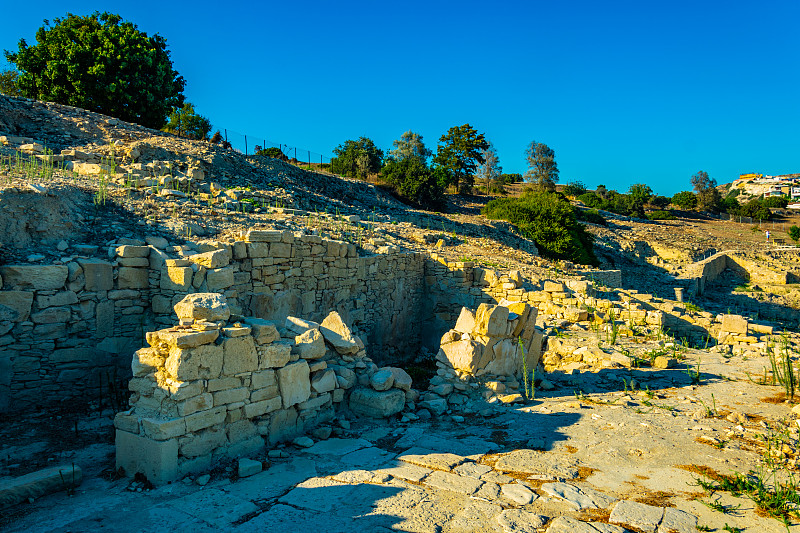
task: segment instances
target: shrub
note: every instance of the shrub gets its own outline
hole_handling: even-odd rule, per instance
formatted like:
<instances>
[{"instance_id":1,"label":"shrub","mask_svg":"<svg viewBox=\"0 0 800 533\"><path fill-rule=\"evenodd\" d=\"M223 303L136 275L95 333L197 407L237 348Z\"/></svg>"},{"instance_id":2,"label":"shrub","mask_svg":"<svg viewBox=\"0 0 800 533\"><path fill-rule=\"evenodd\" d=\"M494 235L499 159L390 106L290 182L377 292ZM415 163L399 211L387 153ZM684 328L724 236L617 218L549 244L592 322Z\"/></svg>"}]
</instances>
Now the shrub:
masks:
<instances>
[{"instance_id":1,"label":"shrub","mask_svg":"<svg viewBox=\"0 0 800 533\"><path fill-rule=\"evenodd\" d=\"M381 171L381 175L384 180L393 186L400 196L416 204L431 208L437 208L443 204L444 194L444 185L438 182L440 177L427 166L423 160L417 157L411 157L400 160L390 159Z\"/></svg>"},{"instance_id":2,"label":"shrub","mask_svg":"<svg viewBox=\"0 0 800 533\"><path fill-rule=\"evenodd\" d=\"M763 205L768 208L777 208L784 209L788 206L789 200L784 196L771 196L763 200Z\"/></svg>"},{"instance_id":3,"label":"shrub","mask_svg":"<svg viewBox=\"0 0 800 533\"><path fill-rule=\"evenodd\" d=\"M670 212L665 210L657 210L651 212L647 214L647 218L651 220L673 220L677 218Z\"/></svg>"},{"instance_id":4,"label":"shrub","mask_svg":"<svg viewBox=\"0 0 800 533\"><path fill-rule=\"evenodd\" d=\"M591 223L608 227L608 221L599 213L597 209L590 209L586 210L578 209L574 212L576 213L576 218L579 220Z\"/></svg>"},{"instance_id":5,"label":"shrub","mask_svg":"<svg viewBox=\"0 0 800 533\"><path fill-rule=\"evenodd\" d=\"M585 193L578 196L577 199L578 200L588 207L595 208L600 208L603 204L603 199L594 193Z\"/></svg>"},{"instance_id":6,"label":"shrub","mask_svg":"<svg viewBox=\"0 0 800 533\"><path fill-rule=\"evenodd\" d=\"M796 243L800 240L800 228L796 225L794 225L789 228L788 234L791 239Z\"/></svg>"},{"instance_id":7,"label":"shrub","mask_svg":"<svg viewBox=\"0 0 800 533\"><path fill-rule=\"evenodd\" d=\"M265 156L285 161L289 159L288 158L279 147L269 147L268 148L257 150L256 151L255 155Z\"/></svg>"},{"instance_id":8,"label":"shrub","mask_svg":"<svg viewBox=\"0 0 800 533\"><path fill-rule=\"evenodd\" d=\"M523 235L535 241L542 256L554 259L563 259L582 264L599 264L592 248L593 236L586 231L585 227L577 222L576 214L569 202L555 194L548 192L529 192L518 198L504 198L491 200L482 211L487 218L507 220L516 226Z\"/></svg>"},{"instance_id":9,"label":"shrub","mask_svg":"<svg viewBox=\"0 0 800 533\"><path fill-rule=\"evenodd\" d=\"M577 197L583 194L587 191L586 186L582 182L578 181L573 181L564 185L561 192L567 196L572 197Z\"/></svg>"},{"instance_id":10,"label":"shrub","mask_svg":"<svg viewBox=\"0 0 800 533\"><path fill-rule=\"evenodd\" d=\"M772 216L770 209L764 204L763 200L755 198L741 206L735 214L748 217L759 220L770 220Z\"/></svg>"}]
</instances>

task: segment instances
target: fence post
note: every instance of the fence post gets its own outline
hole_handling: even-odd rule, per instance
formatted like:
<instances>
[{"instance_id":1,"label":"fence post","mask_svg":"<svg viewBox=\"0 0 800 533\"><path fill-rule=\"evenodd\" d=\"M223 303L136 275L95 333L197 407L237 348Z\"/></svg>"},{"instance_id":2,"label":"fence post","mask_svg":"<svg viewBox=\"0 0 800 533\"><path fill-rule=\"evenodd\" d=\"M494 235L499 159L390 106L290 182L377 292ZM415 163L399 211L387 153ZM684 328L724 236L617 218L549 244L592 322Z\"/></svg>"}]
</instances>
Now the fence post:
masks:
<instances>
[{"instance_id":1,"label":"fence post","mask_svg":"<svg viewBox=\"0 0 800 533\"><path fill-rule=\"evenodd\" d=\"M224 130L225 134L225 138L226 144L227 146L228 142L227 129Z\"/></svg>"},{"instance_id":2,"label":"fence post","mask_svg":"<svg viewBox=\"0 0 800 533\"><path fill-rule=\"evenodd\" d=\"M247 138L245 134L244 136L245 146L245 154L247 157L248 153L247 142Z\"/></svg>"}]
</instances>

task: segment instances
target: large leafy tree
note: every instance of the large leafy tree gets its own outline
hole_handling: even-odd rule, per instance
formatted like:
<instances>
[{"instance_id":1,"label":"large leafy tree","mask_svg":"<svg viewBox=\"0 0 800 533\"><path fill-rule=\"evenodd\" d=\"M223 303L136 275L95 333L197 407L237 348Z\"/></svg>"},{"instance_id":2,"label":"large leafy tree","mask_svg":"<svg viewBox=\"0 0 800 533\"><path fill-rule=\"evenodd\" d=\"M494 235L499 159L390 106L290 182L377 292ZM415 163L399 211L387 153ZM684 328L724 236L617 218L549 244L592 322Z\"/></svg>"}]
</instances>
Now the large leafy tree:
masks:
<instances>
[{"instance_id":1,"label":"large leafy tree","mask_svg":"<svg viewBox=\"0 0 800 533\"><path fill-rule=\"evenodd\" d=\"M461 192L469 192L474 182L474 175L478 165L485 162L481 151L489 149L489 145L484 136L467 123L463 125L451 127L448 132L440 137L434 161L437 165L447 169L452 175L452 184Z\"/></svg>"},{"instance_id":2,"label":"large leafy tree","mask_svg":"<svg viewBox=\"0 0 800 533\"><path fill-rule=\"evenodd\" d=\"M331 159L331 171L338 174L351 177L359 177L364 180L369 174L376 174L380 171L382 164L384 155L382 150L376 147L373 141L366 137L362 136L357 140L347 140L342 144L333 150L335 157Z\"/></svg>"},{"instance_id":3,"label":"large leafy tree","mask_svg":"<svg viewBox=\"0 0 800 533\"><path fill-rule=\"evenodd\" d=\"M645 218L644 205L649 202L653 194L652 190L648 185L639 183L631 185L628 192L629 200L629 206L631 213L640 218Z\"/></svg>"},{"instance_id":4,"label":"large leafy tree","mask_svg":"<svg viewBox=\"0 0 800 533\"><path fill-rule=\"evenodd\" d=\"M713 210L718 208L721 200L721 196L719 192L716 188L717 184L715 179L709 177L708 173L704 171L700 171L691 177L691 182L696 194L698 207L702 210Z\"/></svg>"},{"instance_id":5,"label":"large leafy tree","mask_svg":"<svg viewBox=\"0 0 800 533\"><path fill-rule=\"evenodd\" d=\"M694 209L697 205L697 198L695 194L690 191L682 191L672 196L671 203L683 209Z\"/></svg>"},{"instance_id":6,"label":"large leafy tree","mask_svg":"<svg viewBox=\"0 0 800 533\"><path fill-rule=\"evenodd\" d=\"M545 144L532 141L529 145L525 152L529 168L525 176L536 185L539 190L555 190L555 184L559 179L559 171L555 159L555 154L553 150Z\"/></svg>"},{"instance_id":7,"label":"large leafy tree","mask_svg":"<svg viewBox=\"0 0 800 533\"><path fill-rule=\"evenodd\" d=\"M390 150L389 155L396 160L399 161L412 157L416 157L420 159L424 162L432 155L432 151L427 148L424 144L422 135L409 130L402 134L401 138L393 141L394 148Z\"/></svg>"},{"instance_id":8,"label":"large leafy tree","mask_svg":"<svg viewBox=\"0 0 800 533\"><path fill-rule=\"evenodd\" d=\"M6 51L6 57L21 73L18 82L19 90L24 96L88 109L153 128L164 127L171 110L183 106L185 81L174 69L164 38L157 34L150 36L116 14L96 12L87 16L67 15L65 19L56 18L52 25L48 20L36 33L37 44L29 45L21 38L17 52Z\"/></svg>"},{"instance_id":9,"label":"large leafy tree","mask_svg":"<svg viewBox=\"0 0 800 533\"><path fill-rule=\"evenodd\" d=\"M209 119L196 113L193 104L186 102L181 108L177 108L170 114L168 123L163 130L197 140L208 140L211 129L211 123Z\"/></svg>"}]
</instances>

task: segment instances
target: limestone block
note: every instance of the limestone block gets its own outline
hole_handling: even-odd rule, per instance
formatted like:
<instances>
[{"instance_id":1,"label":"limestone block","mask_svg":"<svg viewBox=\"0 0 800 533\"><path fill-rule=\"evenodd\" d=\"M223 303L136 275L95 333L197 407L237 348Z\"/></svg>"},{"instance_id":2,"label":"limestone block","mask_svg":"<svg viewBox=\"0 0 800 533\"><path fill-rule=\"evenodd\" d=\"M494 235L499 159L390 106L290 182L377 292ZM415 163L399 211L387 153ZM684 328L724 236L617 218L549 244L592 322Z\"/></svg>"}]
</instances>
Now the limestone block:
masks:
<instances>
[{"instance_id":1,"label":"limestone block","mask_svg":"<svg viewBox=\"0 0 800 533\"><path fill-rule=\"evenodd\" d=\"M464 333L471 333L475 328L475 314L469 309L463 306L454 328L457 332Z\"/></svg>"},{"instance_id":2,"label":"limestone block","mask_svg":"<svg viewBox=\"0 0 800 533\"><path fill-rule=\"evenodd\" d=\"M132 375L135 377L141 377L154 372L164 365L165 361L165 357L160 354L154 348L144 348L137 350L134 354L132 360Z\"/></svg>"},{"instance_id":3,"label":"limestone block","mask_svg":"<svg viewBox=\"0 0 800 533\"><path fill-rule=\"evenodd\" d=\"M4 306L13 312L8 316L4 318L16 322L26 321L29 318L33 300L33 292L25 291L0 291L0 310ZM5 314L9 314L7 311Z\"/></svg>"},{"instance_id":4,"label":"limestone block","mask_svg":"<svg viewBox=\"0 0 800 533\"><path fill-rule=\"evenodd\" d=\"M160 288L164 290L172 290L180 292L187 292L190 288L193 272L191 267L168 266L166 265L161 269Z\"/></svg>"},{"instance_id":5,"label":"limestone block","mask_svg":"<svg viewBox=\"0 0 800 533\"><path fill-rule=\"evenodd\" d=\"M64 323L69 321L71 316L71 312L69 307L53 307L31 314L30 318L34 323L41 324L47 324Z\"/></svg>"},{"instance_id":6,"label":"limestone block","mask_svg":"<svg viewBox=\"0 0 800 533\"><path fill-rule=\"evenodd\" d=\"M279 242L281 243L274 243L270 244L270 256L278 258L288 258L292 257L292 245L287 243Z\"/></svg>"},{"instance_id":7,"label":"limestone block","mask_svg":"<svg viewBox=\"0 0 800 533\"><path fill-rule=\"evenodd\" d=\"M483 345L473 339L465 339L440 346L440 352L454 369L474 374L479 368L479 363L482 356Z\"/></svg>"},{"instance_id":8,"label":"limestone block","mask_svg":"<svg viewBox=\"0 0 800 533\"><path fill-rule=\"evenodd\" d=\"M162 419L158 418L141 418L144 435L151 439L162 441L185 435L187 431L185 421L183 418Z\"/></svg>"},{"instance_id":9,"label":"limestone block","mask_svg":"<svg viewBox=\"0 0 800 533\"><path fill-rule=\"evenodd\" d=\"M0 509L5 509L14 505L52 493L62 491L71 491L81 484L83 477L81 468L73 464L48 468L34 472L15 478L5 478L0 481Z\"/></svg>"},{"instance_id":10,"label":"limestone block","mask_svg":"<svg viewBox=\"0 0 800 533\"><path fill-rule=\"evenodd\" d=\"M546 280L544 284L543 290L546 292L555 293L560 293L565 292L565 287L563 283Z\"/></svg>"},{"instance_id":11,"label":"limestone block","mask_svg":"<svg viewBox=\"0 0 800 533\"><path fill-rule=\"evenodd\" d=\"M297 413L294 408L290 408L277 411L273 413L267 428L269 443L272 444L292 439L303 432L303 422L298 420Z\"/></svg>"},{"instance_id":12,"label":"limestone block","mask_svg":"<svg viewBox=\"0 0 800 533\"><path fill-rule=\"evenodd\" d=\"M281 408L282 404L282 401L280 396L244 405L245 418L253 418L265 415Z\"/></svg>"},{"instance_id":13,"label":"limestone block","mask_svg":"<svg viewBox=\"0 0 800 533\"><path fill-rule=\"evenodd\" d=\"M121 412L116 414L114 418L114 428L136 434L139 434L139 417L131 414L129 410L128 412Z\"/></svg>"},{"instance_id":14,"label":"limestone block","mask_svg":"<svg viewBox=\"0 0 800 533\"><path fill-rule=\"evenodd\" d=\"M245 323L252 328L252 334L256 343L261 344L268 344L278 340L280 336L274 323L267 320L255 318L246 318Z\"/></svg>"},{"instance_id":15,"label":"limestone block","mask_svg":"<svg viewBox=\"0 0 800 533\"><path fill-rule=\"evenodd\" d=\"M197 396L203 393L203 381L182 382L167 380L167 386L170 393L170 398L176 402L180 402ZM211 407L210 404L208 407L204 407L203 409L207 409Z\"/></svg>"},{"instance_id":16,"label":"limestone block","mask_svg":"<svg viewBox=\"0 0 800 533\"><path fill-rule=\"evenodd\" d=\"M164 367L168 374L174 379L180 381L189 381L199 379L199 374L201 363L201 356L196 348L181 348L174 346L170 348L168 357L166 359Z\"/></svg>"},{"instance_id":17,"label":"limestone block","mask_svg":"<svg viewBox=\"0 0 800 533\"><path fill-rule=\"evenodd\" d=\"M476 324L475 331L477 334L491 337L497 337L505 335L508 321L509 311L508 307L498 306L493 306L483 303L478 308L476 315Z\"/></svg>"},{"instance_id":18,"label":"limestone block","mask_svg":"<svg viewBox=\"0 0 800 533\"><path fill-rule=\"evenodd\" d=\"M272 386L277 385L277 379L274 370L261 370L252 374L251 379L251 388L255 389L259 389Z\"/></svg>"},{"instance_id":19,"label":"limestone block","mask_svg":"<svg viewBox=\"0 0 800 533\"><path fill-rule=\"evenodd\" d=\"M215 329L204 331L200 331L181 329L183 330L162 330L148 334L147 337L148 343L153 344L150 340L154 339L158 342L164 343L169 346L180 348L191 348L206 344L209 344L215 341L219 335L219 330Z\"/></svg>"},{"instance_id":20,"label":"limestone block","mask_svg":"<svg viewBox=\"0 0 800 533\"><path fill-rule=\"evenodd\" d=\"M247 232L245 238L246 242L252 243L263 242L279 242L282 240L283 232L279 230L260 230L252 229Z\"/></svg>"},{"instance_id":21,"label":"limestone block","mask_svg":"<svg viewBox=\"0 0 800 533\"><path fill-rule=\"evenodd\" d=\"M63 288L66 282L68 274L68 268L63 265L12 265L0 267L0 275L3 279L4 286L17 289L32 288L38 290L57 290Z\"/></svg>"},{"instance_id":22,"label":"limestone block","mask_svg":"<svg viewBox=\"0 0 800 533\"><path fill-rule=\"evenodd\" d=\"M249 399L250 393L248 389L244 387L239 387L241 388L229 389L220 391L213 393L213 400L214 408L223 405L231 404L244 401L245 399Z\"/></svg>"},{"instance_id":23,"label":"limestone block","mask_svg":"<svg viewBox=\"0 0 800 533\"><path fill-rule=\"evenodd\" d=\"M180 454L190 458L202 456L210 454L213 450L227 443L227 437L225 432L221 430L212 428L179 439L179 446Z\"/></svg>"},{"instance_id":24,"label":"limestone block","mask_svg":"<svg viewBox=\"0 0 800 533\"><path fill-rule=\"evenodd\" d=\"M85 280L85 289L88 291L107 291L113 289L113 269L111 264L103 261L88 259L78 259L78 262L82 268Z\"/></svg>"},{"instance_id":25,"label":"limestone block","mask_svg":"<svg viewBox=\"0 0 800 533\"><path fill-rule=\"evenodd\" d=\"M351 410L358 415L374 418L384 418L400 412L404 408L405 402L405 395L402 390L394 389L383 391L377 391L372 389L362 388L358 388L353 391L350 397L349 405Z\"/></svg>"},{"instance_id":26,"label":"limestone block","mask_svg":"<svg viewBox=\"0 0 800 533\"><path fill-rule=\"evenodd\" d=\"M104 338L113 335L115 319L114 308L114 302L109 300L97 302L96 311L96 338Z\"/></svg>"},{"instance_id":27,"label":"limestone block","mask_svg":"<svg viewBox=\"0 0 800 533\"><path fill-rule=\"evenodd\" d=\"M119 289L144 289L149 287L149 273L146 268L120 267L118 271L118 276L117 281Z\"/></svg>"},{"instance_id":28,"label":"limestone block","mask_svg":"<svg viewBox=\"0 0 800 533\"><path fill-rule=\"evenodd\" d=\"M335 369L337 380L338 386L343 389L349 389L353 387L357 381L357 377L354 371L348 368L344 367L339 367Z\"/></svg>"},{"instance_id":29,"label":"limestone block","mask_svg":"<svg viewBox=\"0 0 800 533\"><path fill-rule=\"evenodd\" d=\"M285 366L291 358L291 345L281 342L276 342L266 346L259 347L258 353L259 355L259 369L276 368Z\"/></svg>"},{"instance_id":30,"label":"limestone block","mask_svg":"<svg viewBox=\"0 0 800 533\"><path fill-rule=\"evenodd\" d=\"M125 245L116 247L116 255L120 257L127 258L145 258L149 256L150 252L150 248L147 246L138 246Z\"/></svg>"},{"instance_id":31,"label":"limestone block","mask_svg":"<svg viewBox=\"0 0 800 533\"><path fill-rule=\"evenodd\" d=\"M577 307L567 307L564 312L564 318L569 321L574 323L588 320L588 311Z\"/></svg>"},{"instance_id":32,"label":"limestone block","mask_svg":"<svg viewBox=\"0 0 800 533\"><path fill-rule=\"evenodd\" d=\"M221 378L208 380L206 387L208 392L214 392L227 389L234 388L238 388L242 386L242 380L238 377L223 377Z\"/></svg>"},{"instance_id":33,"label":"limestone block","mask_svg":"<svg viewBox=\"0 0 800 533\"><path fill-rule=\"evenodd\" d=\"M322 358L326 352L326 346L322 335L318 329L310 329L295 337L295 346L294 350L301 358L309 360L318 359Z\"/></svg>"},{"instance_id":34,"label":"limestone block","mask_svg":"<svg viewBox=\"0 0 800 533\"><path fill-rule=\"evenodd\" d=\"M230 252L226 249L218 249L216 250L210 251L203 253L188 256L187 259L198 265L201 265L209 269L215 269L227 266L230 262Z\"/></svg>"},{"instance_id":35,"label":"limestone block","mask_svg":"<svg viewBox=\"0 0 800 533\"><path fill-rule=\"evenodd\" d=\"M394 380L393 387L406 391L410 391L412 384L412 378L404 369L395 367L385 367L392 372Z\"/></svg>"},{"instance_id":36,"label":"limestone block","mask_svg":"<svg viewBox=\"0 0 800 533\"><path fill-rule=\"evenodd\" d=\"M493 359L484 366L486 372L492 375L501 376L514 376L522 366L518 356L517 344L513 339L505 338L494 343L491 347L493 355Z\"/></svg>"},{"instance_id":37,"label":"limestone block","mask_svg":"<svg viewBox=\"0 0 800 533\"><path fill-rule=\"evenodd\" d=\"M251 421L244 419L245 420L240 420L230 424L226 427L229 443L234 444L246 441L256 436L257 436L257 430L255 425Z\"/></svg>"},{"instance_id":38,"label":"limestone block","mask_svg":"<svg viewBox=\"0 0 800 533\"><path fill-rule=\"evenodd\" d=\"M251 372L259 369L258 354L252 337L248 336L244 337L237 337L225 339L223 343L224 353L224 362L222 372L225 375L232 375L244 372Z\"/></svg>"},{"instance_id":39,"label":"limestone block","mask_svg":"<svg viewBox=\"0 0 800 533\"><path fill-rule=\"evenodd\" d=\"M721 331L730 333L747 335L748 323L747 318L737 315L725 314L722 318L722 324Z\"/></svg>"},{"instance_id":40,"label":"limestone block","mask_svg":"<svg viewBox=\"0 0 800 533\"><path fill-rule=\"evenodd\" d=\"M182 417L190 415L197 412L209 409L215 405L216 397L209 393L204 393L179 402L177 404L178 415Z\"/></svg>"},{"instance_id":41,"label":"limestone block","mask_svg":"<svg viewBox=\"0 0 800 533\"><path fill-rule=\"evenodd\" d=\"M332 345L337 352L342 355L349 355L357 353L359 349L355 339L350 330L337 312L333 311L326 317L320 325L320 331L327 342Z\"/></svg>"},{"instance_id":42,"label":"limestone block","mask_svg":"<svg viewBox=\"0 0 800 533\"><path fill-rule=\"evenodd\" d=\"M37 295L37 304L40 309L43 309L49 307L55 307L71 305L78 303L78 299L76 293L72 291L62 291L52 295L47 296L41 295Z\"/></svg>"},{"instance_id":43,"label":"limestone block","mask_svg":"<svg viewBox=\"0 0 800 533\"><path fill-rule=\"evenodd\" d=\"M320 394L334 390L337 384L336 375L334 371L330 369L315 372L311 380L311 386L314 391Z\"/></svg>"},{"instance_id":44,"label":"limestone block","mask_svg":"<svg viewBox=\"0 0 800 533\"><path fill-rule=\"evenodd\" d=\"M190 415L184 418L186 425L186 430L189 432L193 432L222 423L225 419L227 413L227 409L224 405L220 407L217 407Z\"/></svg>"},{"instance_id":45,"label":"limestone block","mask_svg":"<svg viewBox=\"0 0 800 533\"><path fill-rule=\"evenodd\" d=\"M280 405L280 393L277 384L263 388L253 390L251 387L250 398L250 402L259 402L264 400L277 398Z\"/></svg>"},{"instance_id":46,"label":"limestone block","mask_svg":"<svg viewBox=\"0 0 800 533\"><path fill-rule=\"evenodd\" d=\"M461 340L462 334L457 331L453 329L448 331L444 334L440 340L440 345L442 345Z\"/></svg>"},{"instance_id":47,"label":"limestone block","mask_svg":"<svg viewBox=\"0 0 800 533\"><path fill-rule=\"evenodd\" d=\"M215 293L197 293L187 295L173 307L179 319L190 319L208 321L212 322L229 320L231 314L227 301L223 295Z\"/></svg>"},{"instance_id":48,"label":"limestone block","mask_svg":"<svg viewBox=\"0 0 800 533\"><path fill-rule=\"evenodd\" d=\"M384 368L370 376L370 386L377 391L385 391L391 388L394 383L394 378L390 369Z\"/></svg>"},{"instance_id":49,"label":"limestone block","mask_svg":"<svg viewBox=\"0 0 800 533\"><path fill-rule=\"evenodd\" d=\"M178 475L178 444L177 439L158 441L123 431L117 430L115 442L116 452L116 469L123 468L127 475L131 476L140 473L155 485L162 485L176 479Z\"/></svg>"},{"instance_id":50,"label":"limestone block","mask_svg":"<svg viewBox=\"0 0 800 533\"><path fill-rule=\"evenodd\" d=\"M217 291L228 288L234 284L234 272L233 268L227 267L226 268L212 269L208 270L206 274L206 283L209 291Z\"/></svg>"},{"instance_id":51,"label":"limestone block","mask_svg":"<svg viewBox=\"0 0 800 533\"><path fill-rule=\"evenodd\" d=\"M310 395L310 370L308 364L304 359L299 361L285 366L276 371L283 404L284 409L307 400Z\"/></svg>"},{"instance_id":52,"label":"limestone block","mask_svg":"<svg viewBox=\"0 0 800 533\"><path fill-rule=\"evenodd\" d=\"M269 245L266 243L247 243L247 253L250 258L264 258L269 257Z\"/></svg>"}]
</instances>

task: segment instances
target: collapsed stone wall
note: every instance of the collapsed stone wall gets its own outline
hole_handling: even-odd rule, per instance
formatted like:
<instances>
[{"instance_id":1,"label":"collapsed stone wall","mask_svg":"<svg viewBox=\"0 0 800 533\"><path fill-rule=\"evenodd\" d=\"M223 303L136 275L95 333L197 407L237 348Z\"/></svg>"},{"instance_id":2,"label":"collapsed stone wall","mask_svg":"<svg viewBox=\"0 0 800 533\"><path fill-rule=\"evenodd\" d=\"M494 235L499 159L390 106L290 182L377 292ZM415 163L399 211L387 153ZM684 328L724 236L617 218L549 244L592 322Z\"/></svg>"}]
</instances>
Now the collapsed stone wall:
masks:
<instances>
[{"instance_id":1,"label":"collapsed stone wall","mask_svg":"<svg viewBox=\"0 0 800 533\"><path fill-rule=\"evenodd\" d=\"M363 340L351 332L336 312L330 313L321 324L289 316L279 328L274 322L250 317L232 323L229 306L222 295L210 293L187 295L175 307L181 325L147 333L149 347L138 349L132 361L131 408L115 416L117 458L115 463L129 475L140 473L156 484L172 481L192 472L205 471L220 459L240 457L257 452L265 446L293 438L334 417L334 411L345 406L358 415L384 417L401 412L407 403L416 399L410 376L399 368L379 368L367 357Z\"/></svg>"}]
</instances>

